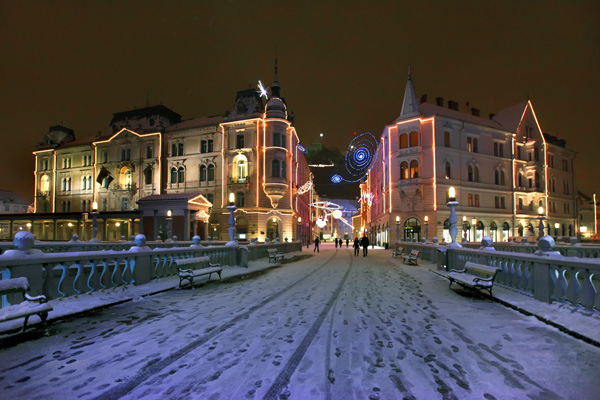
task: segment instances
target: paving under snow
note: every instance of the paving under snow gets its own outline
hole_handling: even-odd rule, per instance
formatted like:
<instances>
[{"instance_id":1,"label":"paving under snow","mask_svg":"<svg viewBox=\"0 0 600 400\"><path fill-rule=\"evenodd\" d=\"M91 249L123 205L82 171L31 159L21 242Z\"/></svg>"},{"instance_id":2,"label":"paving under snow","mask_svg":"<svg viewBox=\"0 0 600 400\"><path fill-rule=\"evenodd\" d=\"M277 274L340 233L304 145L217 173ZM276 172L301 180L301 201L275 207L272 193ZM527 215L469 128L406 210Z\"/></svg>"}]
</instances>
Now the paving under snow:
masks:
<instances>
[{"instance_id":1,"label":"paving under snow","mask_svg":"<svg viewBox=\"0 0 600 400\"><path fill-rule=\"evenodd\" d=\"M384 251L370 251L369 257L352 257L352 249L324 247L310 259L281 266L253 279L210 284L190 290L169 291L99 311L91 315L49 325L46 335L0 349L0 398L97 399L398 399L405 398L428 399L600 399L599 375L600 349L564 334L538 321L489 300L475 299L460 290L449 290L447 280L422 268L404 265Z\"/></svg>"}]
</instances>

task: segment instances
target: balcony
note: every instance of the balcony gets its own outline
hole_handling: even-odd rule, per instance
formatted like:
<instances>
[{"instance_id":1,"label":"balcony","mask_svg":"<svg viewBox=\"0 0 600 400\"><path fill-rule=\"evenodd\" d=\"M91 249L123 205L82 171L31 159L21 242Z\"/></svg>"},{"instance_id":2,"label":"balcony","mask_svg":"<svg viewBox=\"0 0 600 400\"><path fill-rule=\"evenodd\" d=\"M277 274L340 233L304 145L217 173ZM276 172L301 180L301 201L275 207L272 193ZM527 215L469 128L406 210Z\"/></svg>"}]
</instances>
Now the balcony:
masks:
<instances>
[{"instance_id":1,"label":"balcony","mask_svg":"<svg viewBox=\"0 0 600 400\"><path fill-rule=\"evenodd\" d=\"M229 183L240 184L244 184L248 183L248 177L238 178L230 177L229 182Z\"/></svg>"}]
</instances>

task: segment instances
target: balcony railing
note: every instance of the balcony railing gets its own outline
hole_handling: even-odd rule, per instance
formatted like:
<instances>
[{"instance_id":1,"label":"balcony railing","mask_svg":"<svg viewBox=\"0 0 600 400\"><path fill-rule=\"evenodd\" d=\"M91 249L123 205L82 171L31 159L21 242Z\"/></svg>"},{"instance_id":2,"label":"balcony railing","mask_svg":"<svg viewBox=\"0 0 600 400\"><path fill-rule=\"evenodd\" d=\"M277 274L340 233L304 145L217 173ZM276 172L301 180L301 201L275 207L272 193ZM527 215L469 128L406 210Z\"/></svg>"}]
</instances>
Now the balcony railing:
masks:
<instances>
[{"instance_id":1,"label":"balcony railing","mask_svg":"<svg viewBox=\"0 0 600 400\"><path fill-rule=\"evenodd\" d=\"M243 184L247 183L248 178L246 177L240 178L236 178L230 177L229 183L238 183Z\"/></svg>"}]
</instances>

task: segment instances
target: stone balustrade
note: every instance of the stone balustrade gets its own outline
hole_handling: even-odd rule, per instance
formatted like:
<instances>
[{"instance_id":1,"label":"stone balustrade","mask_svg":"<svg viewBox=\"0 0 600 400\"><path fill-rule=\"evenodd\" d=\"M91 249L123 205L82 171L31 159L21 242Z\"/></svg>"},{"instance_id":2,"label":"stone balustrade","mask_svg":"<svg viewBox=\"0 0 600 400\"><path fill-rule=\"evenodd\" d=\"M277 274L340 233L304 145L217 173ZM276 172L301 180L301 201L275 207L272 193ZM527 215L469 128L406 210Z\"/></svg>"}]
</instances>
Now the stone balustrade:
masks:
<instances>
[{"instance_id":1,"label":"stone balustrade","mask_svg":"<svg viewBox=\"0 0 600 400\"><path fill-rule=\"evenodd\" d=\"M557 243L554 250L566 257L593 258L600 258L600 246L596 245L576 243L577 242L571 244ZM497 250L502 251L532 254L535 253L538 249L536 242L523 243L515 242L495 242L491 245ZM467 248L478 249L481 245L480 243L472 242L462 242L462 247Z\"/></svg>"},{"instance_id":2,"label":"stone balustrade","mask_svg":"<svg viewBox=\"0 0 600 400\"><path fill-rule=\"evenodd\" d=\"M549 303L553 301L569 302L580 305L586 308L600 310L600 259L570 257L566 257L550 251L545 252L531 245L539 254L527 254L505 251L493 251L464 248L448 248L438 264L442 269L461 269L469 261L490 266L494 266L500 269L496 281L503 285L531 294L537 299Z\"/></svg>"},{"instance_id":3,"label":"stone balustrade","mask_svg":"<svg viewBox=\"0 0 600 400\"><path fill-rule=\"evenodd\" d=\"M247 267L247 261L267 257L267 248L276 248L282 252L300 251L302 247L300 242L292 242L261 244L254 244L247 246L203 246L197 239L190 245L184 246L180 243L175 243L180 247L161 248L148 246L143 235L137 235L135 243L117 243L126 247L120 250L76 251L57 253L45 253L41 250L34 248L33 236L29 236L25 232L16 234L14 245L18 249L10 249L0 256L0 269L3 280L19 277L27 277L30 284L31 294L42 294L51 299L77 295L125 285L141 285L156 279L176 275L177 269L174 260L181 259L208 256L213 263L219 263L224 266L238 266ZM9 305L7 298L2 298L3 306Z\"/></svg>"}]
</instances>

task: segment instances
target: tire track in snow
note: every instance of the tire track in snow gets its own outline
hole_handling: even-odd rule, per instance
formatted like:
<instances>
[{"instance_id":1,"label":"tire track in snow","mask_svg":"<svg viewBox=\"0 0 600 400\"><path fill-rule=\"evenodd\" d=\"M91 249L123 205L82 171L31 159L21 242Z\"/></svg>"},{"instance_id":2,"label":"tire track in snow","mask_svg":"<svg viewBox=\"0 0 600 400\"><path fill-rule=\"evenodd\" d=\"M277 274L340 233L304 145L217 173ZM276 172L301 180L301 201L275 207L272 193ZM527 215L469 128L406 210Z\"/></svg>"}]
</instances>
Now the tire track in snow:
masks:
<instances>
[{"instance_id":1,"label":"tire track in snow","mask_svg":"<svg viewBox=\"0 0 600 400\"><path fill-rule=\"evenodd\" d=\"M323 309L297 348L292 355L283 369L275 379L273 383L269 388L263 398L266 400L276 400L280 398L280 394L286 387L289 382L291 377L295 371L305 354L308 348L321 327L326 317L335 303L336 303L340 293L343 288L352 269L353 258L352 256L347 271Z\"/></svg>"},{"instance_id":2,"label":"tire track in snow","mask_svg":"<svg viewBox=\"0 0 600 400\"><path fill-rule=\"evenodd\" d=\"M331 257L320 266L302 278L295 281L281 290L275 293L259 303L249 308L247 311L240 314L220 326L216 327L210 332L204 335L164 358L158 358L148 361L145 366L141 368L137 374L125 382L113 387L105 392L93 398L96 400L117 400L123 398L141 384L191 352L209 341L219 334L231 328L240 321L247 318L297 285L306 280L321 270L334 258L336 253L333 253ZM348 273L346 273L342 282L346 280Z\"/></svg>"}]
</instances>

